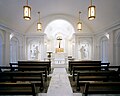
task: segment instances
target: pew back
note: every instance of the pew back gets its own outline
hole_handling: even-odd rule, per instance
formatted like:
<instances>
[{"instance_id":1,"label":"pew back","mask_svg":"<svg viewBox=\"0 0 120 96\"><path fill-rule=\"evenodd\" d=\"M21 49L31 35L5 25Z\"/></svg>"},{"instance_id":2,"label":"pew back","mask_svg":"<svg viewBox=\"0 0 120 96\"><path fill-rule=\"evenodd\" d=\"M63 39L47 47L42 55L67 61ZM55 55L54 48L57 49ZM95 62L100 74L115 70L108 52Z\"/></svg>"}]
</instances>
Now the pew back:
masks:
<instances>
[{"instance_id":1,"label":"pew back","mask_svg":"<svg viewBox=\"0 0 120 96\"><path fill-rule=\"evenodd\" d=\"M42 66L47 66L48 75L51 71L51 61L18 61L18 67L25 66L37 66L35 67Z\"/></svg>"},{"instance_id":2,"label":"pew back","mask_svg":"<svg viewBox=\"0 0 120 96\"><path fill-rule=\"evenodd\" d=\"M74 81L75 79L75 77L78 72L87 71L103 71L114 70L118 70L120 66L73 66L73 72L72 70L73 74L72 72L73 78ZM108 65L110 64L105 63Z\"/></svg>"},{"instance_id":3,"label":"pew back","mask_svg":"<svg viewBox=\"0 0 120 96\"><path fill-rule=\"evenodd\" d=\"M120 94L120 82L88 82L90 83L86 83L84 89L85 87L83 94L85 94L85 96L88 96L88 94Z\"/></svg>"},{"instance_id":4,"label":"pew back","mask_svg":"<svg viewBox=\"0 0 120 96\"><path fill-rule=\"evenodd\" d=\"M69 61L69 65L68 69L70 73L71 74L72 74L73 68L73 66L101 66L101 61Z\"/></svg>"},{"instance_id":5,"label":"pew back","mask_svg":"<svg viewBox=\"0 0 120 96\"><path fill-rule=\"evenodd\" d=\"M43 76L41 72L23 72L18 71L14 72L0 72L0 82L16 82L20 81L25 82L25 81L32 82L36 85L37 85L41 88L39 89L43 89Z\"/></svg>"},{"instance_id":6,"label":"pew back","mask_svg":"<svg viewBox=\"0 0 120 96\"><path fill-rule=\"evenodd\" d=\"M0 95L29 95L36 96L35 85L30 83L0 83Z\"/></svg>"},{"instance_id":7,"label":"pew back","mask_svg":"<svg viewBox=\"0 0 120 96\"><path fill-rule=\"evenodd\" d=\"M95 81L99 82L97 81L106 82L110 81L109 82L111 81L112 83L114 81L115 82L120 80L119 76L120 72L116 71L99 71L95 72L79 72L77 76L77 90L80 90L80 86L83 86L87 83L92 81L93 82L97 82Z\"/></svg>"}]
</instances>

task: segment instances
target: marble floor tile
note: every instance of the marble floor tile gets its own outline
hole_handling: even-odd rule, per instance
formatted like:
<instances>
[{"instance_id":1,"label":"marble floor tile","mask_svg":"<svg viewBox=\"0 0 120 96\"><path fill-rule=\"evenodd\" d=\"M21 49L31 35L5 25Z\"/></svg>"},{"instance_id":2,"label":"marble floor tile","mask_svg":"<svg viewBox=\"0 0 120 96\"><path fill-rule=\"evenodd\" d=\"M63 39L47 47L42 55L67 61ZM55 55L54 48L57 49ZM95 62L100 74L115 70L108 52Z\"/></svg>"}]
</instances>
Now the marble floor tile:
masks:
<instances>
[{"instance_id":1,"label":"marble floor tile","mask_svg":"<svg viewBox=\"0 0 120 96\"><path fill-rule=\"evenodd\" d=\"M50 84L48 89L47 96L73 96L72 88L71 88L67 73L65 69L66 68L55 68L53 71L53 72Z\"/></svg>"}]
</instances>

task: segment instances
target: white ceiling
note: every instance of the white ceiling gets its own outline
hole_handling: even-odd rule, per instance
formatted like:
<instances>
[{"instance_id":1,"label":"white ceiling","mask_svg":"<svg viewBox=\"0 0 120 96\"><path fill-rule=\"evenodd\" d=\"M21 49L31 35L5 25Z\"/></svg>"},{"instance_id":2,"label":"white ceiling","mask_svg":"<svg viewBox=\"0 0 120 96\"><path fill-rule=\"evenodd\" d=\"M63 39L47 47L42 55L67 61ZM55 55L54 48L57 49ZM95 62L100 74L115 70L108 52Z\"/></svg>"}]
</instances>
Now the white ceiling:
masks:
<instances>
[{"instance_id":1,"label":"white ceiling","mask_svg":"<svg viewBox=\"0 0 120 96\"><path fill-rule=\"evenodd\" d=\"M23 17L23 6L26 5L26 0L0 0L0 24L3 24L9 27L10 28L20 32L25 32L32 26L34 22L38 20L38 13L36 12L40 11L41 13L41 18L45 18L47 16L59 14L63 14L68 15L73 17L78 18L78 12L80 11L82 12L81 17L81 18L89 28L90 28L95 32L103 29L108 27L117 22L119 22L120 18L120 0L93 0L93 5L97 6L96 7L96 11L97 11L96 15L96 19L92 21L90 21L87 19L87 15L88 7L90 4L90 0L28 0L29 6L31 6L32 10L31 17L32 19L29 21L24 20ZM44 22L43 20L42 22Z\"/></svg>"}]
</instances>

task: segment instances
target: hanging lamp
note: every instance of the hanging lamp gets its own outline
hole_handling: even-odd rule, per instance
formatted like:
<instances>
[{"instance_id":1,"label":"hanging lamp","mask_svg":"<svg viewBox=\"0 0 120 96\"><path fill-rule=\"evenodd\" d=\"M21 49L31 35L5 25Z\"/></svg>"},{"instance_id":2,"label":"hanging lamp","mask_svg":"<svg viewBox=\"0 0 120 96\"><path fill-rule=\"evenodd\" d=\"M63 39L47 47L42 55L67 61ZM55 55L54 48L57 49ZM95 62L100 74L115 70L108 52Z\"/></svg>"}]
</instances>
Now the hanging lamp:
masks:
<instances>
[{"instance_id":1,"label":"hanging lamp","mask_svg":"<svg viewBox=\"0 0 120 96\"><path fill-rule=\"evenodd\" d=\"M88 8L88 19L91 20L95 19L96 17L96 8L93 4L92 6L92 0L91 0L91 4Z\"/></svg>"},{"instance_id":2,"label":"hanging lamp","mask_svg":"<svg viewBox=\"0 0 120 96\"><path fill-rule=\"evenodd\" d=\"M42 29L42 24L40 22L40 12L38 12L39 16L38 22L37 25L37 31L41 31Z\"/></svg>"},{"instance_id":3,"label":"hanging lamp","mask_svg":"<svg viewBox=\"0 0 120 96\"><path fill-rule=\"evenodd\" d=\"M30 20L31 18L31 7L29 6L28 5L28 0L27 0L26 4L27 2L27 5L25 6L23 6L23 18L26 20Z\"/></svg>"},{"instance_id":4,"label":"hanging lamp","mask_svg":"<svg viewBox=\"0 0 120 96\"><path fill-rule=\"evenodd\" d=\"M80 31L82 30L82 23L80 21L80 16L81 12L79 12L79 22L77 24L77 30Z\"/></svg>"}]
</instances>

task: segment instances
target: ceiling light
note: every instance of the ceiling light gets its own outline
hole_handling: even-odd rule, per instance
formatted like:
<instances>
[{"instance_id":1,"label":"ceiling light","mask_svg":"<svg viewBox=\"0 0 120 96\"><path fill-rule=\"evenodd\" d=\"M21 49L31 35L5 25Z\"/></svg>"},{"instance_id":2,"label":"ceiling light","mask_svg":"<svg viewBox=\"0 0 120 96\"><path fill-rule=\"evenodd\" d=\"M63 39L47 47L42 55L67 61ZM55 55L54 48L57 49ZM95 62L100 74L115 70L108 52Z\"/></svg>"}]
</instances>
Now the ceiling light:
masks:
<instances>
[{"instance_id":1,"label":"ceiling light","mask_svg":"<svg viewBox=\"0 0 120 96\"><path fill-rule=\"evenodd\" d=\"M26 20L30 20L31 18L31 8L32 7L28 6L28 0L27 1L27 5L25 6L23 6L23 14L24 14L23 18Z\"/></svg>"},{"instance_id":2,"label":"ceiling light","mask_svg":"<svg viewBox=\"0 0 120 96\"><path fill-rule=\"evenodd\" d=\"M42 29L42 24L40 22L40 12L38 12L39 16L39 19L37 25L37 31L41 31Z\"/></svg>"},{"instance_id":3,"label":"ceiling light","mask_svg":"<svg viewBox=\"0 0 120 96\"><path fill-rule=\"evenodd\" d=\"M95 19L96 15L96 8L93 4L92 6L92 0L91 0L91 4L88 8L88 19L91 20Z\"/></svg>"},{"instance_id":4,"label":"ceiling light","mask_svg":"<svg viewBox=\"0 0 120 96\"><path fill-rule=\"evenodd\" d=\"M80 13L82 12L79 12L79 22L77 24L77 30L80 31L82 30L82 23L80 21Z\"/></svg>"}]
</instances>

